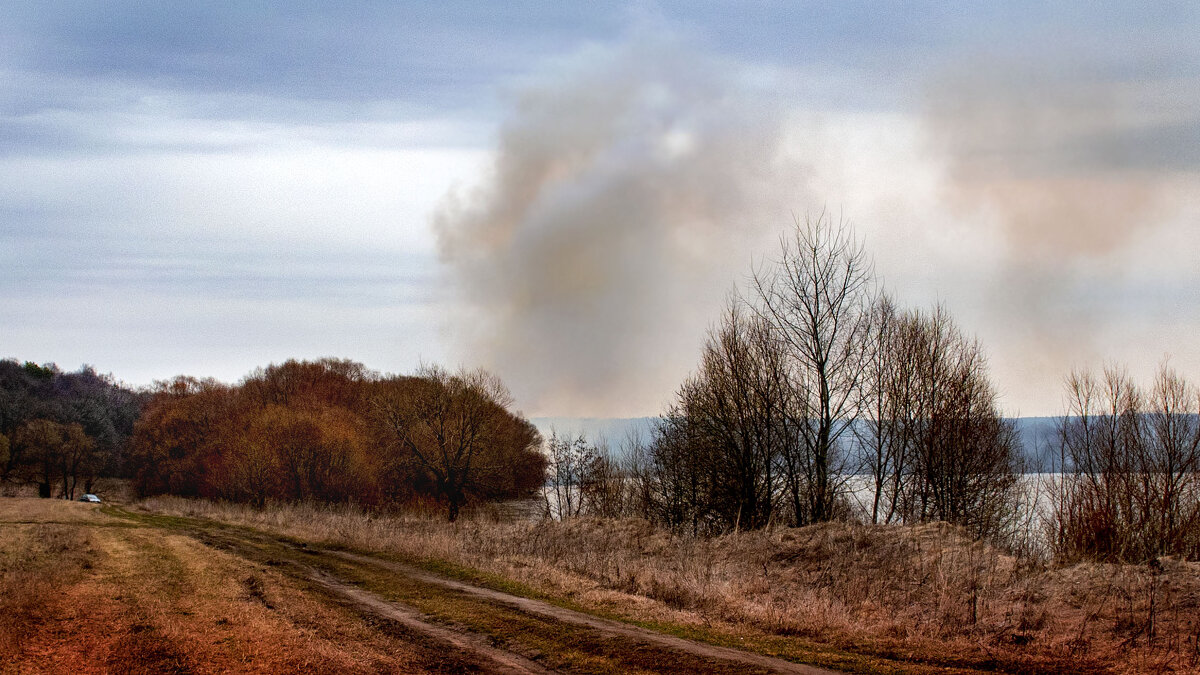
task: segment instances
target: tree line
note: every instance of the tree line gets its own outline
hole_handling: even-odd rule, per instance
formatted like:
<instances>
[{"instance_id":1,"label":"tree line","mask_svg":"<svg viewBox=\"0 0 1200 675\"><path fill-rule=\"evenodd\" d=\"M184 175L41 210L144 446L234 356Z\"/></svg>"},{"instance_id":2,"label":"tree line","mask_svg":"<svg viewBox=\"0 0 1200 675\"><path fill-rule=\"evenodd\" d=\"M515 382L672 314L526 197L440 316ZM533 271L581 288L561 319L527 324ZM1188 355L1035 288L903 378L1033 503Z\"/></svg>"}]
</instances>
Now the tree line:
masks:
<instances>
[{"instance_id":1,"label":"tree line","mask_svg":"<svg viewBox=\"0 0 1200 675\"><path fill-rule=\"evenodd\" d=\"M70 499L90 491L97 476L121 476L127 469L126 449L145 396L86 366L74 372L64 372L55 365L0 359L0 483L35 484L42 497L60 496Z\"/></svg>"},{"instance_id":2,"label":"tree line","mask_svg":"<svg viewBox=\"0 0 1200 675\"><path fill-rule=\"evenodd\" d=\"M432 502L441 506L452 521L469 502L524 497L542 484L545 464L536 427L511 410L512 399L498 378L482 370L451 372L436 366L421 367L414 375L382 376L351 360L324 359L316 361L291 361L257 370L235 385L183 377L156 385L134 430L130 452L131 476L141 495L166 493L264 504L269 500L351 502L373 507Z\"/></svg>"}]
</instances>

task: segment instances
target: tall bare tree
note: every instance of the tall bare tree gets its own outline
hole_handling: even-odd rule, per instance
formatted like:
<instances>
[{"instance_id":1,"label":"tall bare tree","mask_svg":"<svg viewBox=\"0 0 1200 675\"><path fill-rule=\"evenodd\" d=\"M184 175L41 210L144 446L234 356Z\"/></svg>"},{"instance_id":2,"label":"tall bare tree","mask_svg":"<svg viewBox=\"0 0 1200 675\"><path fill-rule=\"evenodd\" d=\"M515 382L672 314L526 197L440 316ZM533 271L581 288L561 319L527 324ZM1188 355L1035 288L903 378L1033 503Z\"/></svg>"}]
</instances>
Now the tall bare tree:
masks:
<instances>
[{"instance_id":1,"label":"tall bare tree","mask_svg":"<svg viewBox=\"0 0 1200 675\"><path fill-rule=\"evenodd\" d=\"M791 389L789 418L791 431L800 442L786 446L783 466L797 524L832 519L846 468L841 445L864 406L862 383L867 373L871 308L875 292L872 264L847 224L835 224L824 214L814 220L798 222L792 238L782 240L780 257L771 269L755 273L753 281L757 312L771 324L787 348Z\"/></svg>"},{"instance_id":2,"label":"tall bare tree","mask_svg":"<svg viewBox=\"0 0 1200 675\"><path fill-rule=\"evenodd\" d=\"M890 297L883 292L872 308L872 328L867 361L867 372L863 382L864 404L860 423L855 429L859 437L860 471L871 478L872 486L869 516L872 523L890 522L896 514L896 499L906 468L909 446L905 414L911 388L907 386L913 379L915 369L909 347L913 341L904 339L911 326L911 317L897 309Z\"/></svg>"}]
</instances>

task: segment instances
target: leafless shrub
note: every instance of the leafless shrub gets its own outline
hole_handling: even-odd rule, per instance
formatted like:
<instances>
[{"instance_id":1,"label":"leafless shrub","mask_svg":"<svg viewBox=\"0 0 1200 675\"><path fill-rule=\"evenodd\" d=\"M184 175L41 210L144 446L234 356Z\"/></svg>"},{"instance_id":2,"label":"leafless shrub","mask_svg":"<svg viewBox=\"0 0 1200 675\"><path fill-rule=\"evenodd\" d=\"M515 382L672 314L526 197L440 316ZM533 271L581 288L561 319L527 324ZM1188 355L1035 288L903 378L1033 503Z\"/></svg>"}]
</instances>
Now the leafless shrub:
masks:
<instances>
[{"instance_id":1,"label":"leafless shrub","mask_svg":"<svg viewBox=\"0 0 1200 675\"><path fill-rule=\"evenodd\" d=\"M559 520L587 515L616 518L624 515L630 508L631 479L617 460L613 459L605 443L591 444L582 434L570 440L553 432L545 444L547 460L547 478L543 491L543 512L546 517Z\"/></svg>"},{"instance_id":2,"label":"leafless shrub","mask_svg":"<svg viewBox=\"0 0 1200 675\"><path fill-rule=\"evenodd\" d=\"M1093 558L1140 562L1171 554L1200 559L1200 391L1164 365L1149 392L1141 390L1124 371L1110 366L1099 380L1088 373L1075 373L1067 378L1068 412L1059 422L1060 448L1066 475L1055 487L1051 535L1056 554L1067 559Z\"/></svg>"}]
</instances>

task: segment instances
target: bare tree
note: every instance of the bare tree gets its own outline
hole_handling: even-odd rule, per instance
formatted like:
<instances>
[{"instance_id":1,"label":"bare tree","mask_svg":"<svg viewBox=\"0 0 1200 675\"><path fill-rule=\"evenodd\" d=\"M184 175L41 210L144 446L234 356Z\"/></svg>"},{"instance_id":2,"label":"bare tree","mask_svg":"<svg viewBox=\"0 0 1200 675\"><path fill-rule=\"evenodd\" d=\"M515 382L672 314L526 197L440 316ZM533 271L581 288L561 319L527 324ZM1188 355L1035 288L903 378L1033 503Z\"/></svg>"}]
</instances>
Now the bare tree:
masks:
<instances>
[{"instance_id":1,"label":"bare tree","mask_svg":"<svg viewBox=\"0 0 1200 675\"><path fill-rule=\"evenodd\" d=\"M1000 415L980 344L963 336L942 306L929 313L897 310L885 296L875 306L868 372L864 382L865 412L859 427L861 463L874 484L870 514L872 522L945 520L966 526L982 537L1000 534L1015 511L1015 492L1018 451L1014 429Z\"/></svg>"},{"instance_id":2,"label":"bare tree","mask_svg":"<svg viewBox=\"0 0 1200 675\"><path fill-rule=\"evenodd\" d=\"M37 483L40 497L47 498L51 496L54 483L58 483L60 487L59 496L72 500L80 477L88 480L98 470L98 459L95 441L85 434L81 425L77 423L64 424L44 419L36 419L27 422L17 429L15 441L27 480Z\"/></svg>"},{"instance_id":3,"label":"bare tree","mask_svg":"<svg viewBox=\"0 0 1200 675\"><path fill-rule=\"evenodd\" d=\"M629 512L631 482L630 478L621 462L613 456L605 439L601 438L593 445L593 452L586 463L581 490L586 513L599 517L614 518L624 516Z\"/></svg>"},{"instance_id":4,"label":"bare tree","mask_svg":"<svg viewBox=\"0 0 1200 675\"><path fill-rule=\"evenodd\" d=\"M1150 394L1143 421L1144 437L1142 452L1139 492L1148 496L1149 515L1146 530L1150 540L1149 554L1159 556L1174 553L1182 553L1191 557L1200 557L1200 391L1177 373L1164 365L1160 370Z\"/></svg>"},{"instance_id":5,"label":"bare tree","mask_svg":"<svg viewBox=\"0 0 1200 675\"><path fill-rule=\"evenodd\" d=\"M651 507L652 519L678 530L685 530L697 535L714 529L714 506L712 498L714 484L723 478L715 475L711 441L697 429L685 403L695 398L691 391L699 386L695 378L689 378L681 387L675 404L657 421L648 453L650 461L649 473L653 476Z\"/></svg>"},{"instance_id":6,"label":"bare tree","mask_svg":"<svg viewBox=\"0 0 1200 675\"><path fill-rule=\"evenodd\" d=\"M845 472L841 443L864 408L862 384L867 372L870 317L875 288L871 263L848 225L835 225L824 215L797 225L793 238L782 240L780 257L772 269L754 274L757 312L772 325L788 350L790 389L789 427L799 443L786 445L782 463L797 524L832 519Z\"/></svg>"},{"instance_id":7,"label":"bare tree","mask_svg":"<svg viewBox=\"0 0 1200 675\"><path fill-rule=\"evenodd\" d=\"M712 465L707 470L722 478L711 483L712 491L707 498L719 529L763 526L771 520L778 491L777 458L786 439L785 415L788 395L786 357L769 324L760 316L747 313L741 303L731 300L720 324L712 332L702 354L700 370L690 386L681 390L679 404L688 417L689 441L706 449L704 455Z\"/></svg>"},{"instance_id":8,"label":"bare tree","mask_svg":"<svg viewBox=\"0 0 1200 675\"><path fill-rule=\"evenodd\" d=\"M649 520L654 520L658 495L658 478L655 471L655 464L652 454L652 446L646 443L636 431L630 430L622 441L620 469L627 482L626 510L631 514Z\"/></svg>"},{"instance_id":9,"label":"bare tree","mask_svg":"<svg viewBox=\"0 0 1200 675\"><path fill-rule=\"evenodd\" d=\"M563 520L581 515L585 509L583 487L588 477L589 464L593 463L597 455L596 449L588 443L582 434L573 439L560 436L553 430L551 436L546 442L547 468L547 481L543 491L545 513L548 518Z\"/></svg>"},{"instance_id":10,"label":"bare tree","mask_svg":"<svg viewBox=\"0 0 1200 675\"><path fill-rule=\"evenodd\" d=\"M1164 365L1148 395L1122 369L1107 367L1101 380L1086 372L1073 372L1066 380L1068 411L1059 421L1059 437L1064 475L1055 490L1053 528L1057 553L1064 558L1093 557L1137 562L1169 553L1200 557L1200 391Z\"/></svg>"},{"instance_id":11,"label":"bare tree","mask_svg":"<svg viewBox=\"0 0 1200 675\"><path fill-rule=\"evenodd\" d=\"M863 382L864 402L861 423L855 429L858 434L861 457L860 470L872 480L871 504L869 510L871 523L890 522L895 510L895 496L900 478L904 472L905 447L901 412L903 405L903 391L900 385L907 370L903 350L904 342L900 339L902 318L888 295L881 294L872 309L872 329L867 358L867 372Z\"/></svg>"}]
</instances>

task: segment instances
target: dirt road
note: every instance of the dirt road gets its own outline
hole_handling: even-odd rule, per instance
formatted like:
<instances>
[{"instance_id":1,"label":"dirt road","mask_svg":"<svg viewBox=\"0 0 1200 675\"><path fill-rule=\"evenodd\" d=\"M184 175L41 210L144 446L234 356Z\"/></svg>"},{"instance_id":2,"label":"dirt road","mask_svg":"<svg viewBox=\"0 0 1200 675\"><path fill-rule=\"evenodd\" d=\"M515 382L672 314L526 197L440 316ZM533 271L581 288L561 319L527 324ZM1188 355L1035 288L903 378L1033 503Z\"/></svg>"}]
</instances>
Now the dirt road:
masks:
<instances>
[{"instance_id":1,"label":"dirt road","mask_svg":"<svg viewBox=\"0 0 1200 675\"><path fill-rule=\"evenodd\" d=\"M42 500L1 500L0 523L0 616L0 672L196 672L629 673L785 673L819 675L830 671L735 649L697 642L436 574L403 562L346 551L327 550L247 528L112 508Z\"/></svg>"},{"instance_id":2,"label":"dirt road","mask_svg":"<svg viewBox=\"0 0 1200 675\"><path fill-rule=\"evenodd\" d=\"M408 631L422 634L459 660L469 660L483 671L503 673L592 672L720 673L781 673L797 675L834 675L832 671L724 647L705 644L598 617L544 602L439 576L402 563L359 553L323 550L243 528L140 516L144 520L164 522L212 547L232 552L248 560L287 569L291 575L313 581L316 586L362 613L394 621Z\"/></svg>"},{"instance_id":3,"label":"dirt road","mask_svg":"<svg viewBox=\"0 0 1200 675\"><path fill-rule=\"evenodd\" d=\"M427 584L440 586L515 608L527 613L545 617L559 622L588 627L611 637L618 636L696 656L713 662L726 661L747 668L760 668L767 672L788 673L799 675L831 675L833 671L733 649L688 640L620 622L598 617L551 604L543 601L510 594L428 574L410 566L350 552L332 551L330 555L361 563L379 566L398 574L403 574Z\"/></svg>"}]
</instances>

